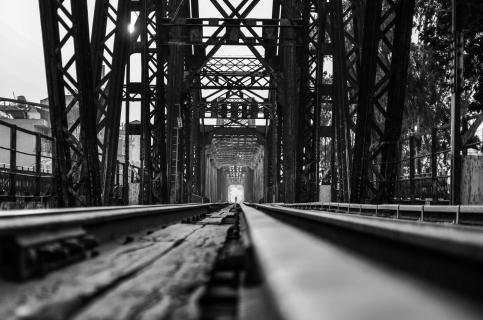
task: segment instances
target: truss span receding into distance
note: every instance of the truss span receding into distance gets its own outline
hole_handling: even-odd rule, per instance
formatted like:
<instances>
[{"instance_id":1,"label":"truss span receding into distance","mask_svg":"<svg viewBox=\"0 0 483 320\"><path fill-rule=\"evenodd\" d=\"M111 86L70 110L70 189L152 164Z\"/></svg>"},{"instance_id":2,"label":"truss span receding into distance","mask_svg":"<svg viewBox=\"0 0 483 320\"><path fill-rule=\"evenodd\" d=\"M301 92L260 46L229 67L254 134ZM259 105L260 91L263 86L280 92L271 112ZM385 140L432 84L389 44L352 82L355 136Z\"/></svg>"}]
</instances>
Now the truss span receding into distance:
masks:
<instances>
[{"instance_id":1,"label":"truss span receding into distance","mask_svg":"<svg viewBox=\"0 0 483 320\"><path fill-rule=\"evenodd\" d=\"M179 0L96 0L92 29L89 29L87 2L68 0L44 0L40 4L52 128L57 160L54 169L58 182L56 192L60 206L83 204L111 204L117 199L127 199L128 188L116 190L120 179L117 175L119 143L129 148L128 136L141 136L139 180L142 203L190 202L194 199L217 197L211 186L228 184L229 171L245 172L246 189L253 189L254 182L260 186L250 200L297 202L318 200L321 184L330 185L333 200L359 202L391 202L395 198L400 182L397 164L400 159L396 143L400 139L415 0L238 0L183 1ZM120 142L120 123L126 123L125 140ZM140 123L131 122L132 113L140 115ZM124 186L129 184L127 174L122 175ZM66 94L72 95L74 100L66 101ZM126 151L125 164L131 160Z\"/></svg>"}]
</instances>

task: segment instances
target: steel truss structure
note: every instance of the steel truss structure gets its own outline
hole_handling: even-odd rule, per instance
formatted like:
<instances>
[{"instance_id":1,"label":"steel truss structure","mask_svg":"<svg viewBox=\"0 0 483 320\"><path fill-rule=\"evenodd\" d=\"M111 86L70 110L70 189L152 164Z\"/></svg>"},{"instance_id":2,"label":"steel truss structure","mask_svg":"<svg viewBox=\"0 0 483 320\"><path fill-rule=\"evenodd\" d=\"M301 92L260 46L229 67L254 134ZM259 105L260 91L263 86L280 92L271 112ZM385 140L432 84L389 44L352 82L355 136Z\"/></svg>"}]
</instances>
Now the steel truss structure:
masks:
<instances>
[{"instance_id":1,"label":"steel truss structure","mask_svg":"<svg viewBox=\"0 0 483 320\"><path fill-rule=\"evenodd\" d=\"M129 136L139 135L141 143L140 202L145 203L187 202L206 196L205 171L214 172L209 188L221 178L224 184L263 178L262 198L266 201L305 202L318 200L321 184L331 183L332 200L359 202L391 202L395 191L399 157L397 147L401 134L410 42L415 0L272 0L272 15L264 19L249 18L261 0L209 0L217 12L217 18L199 17L199 0L96 0L93 25L89 31L86 1L39 0L40 7L53 135L55 142L55 174L58 179L57 191L61 206L111 204L114 200L116 167L120 142L124 144L125 161L129 163ZM245 46L252 56L227 57L217 54L222 46ZM140 124L129 123L131 112L140 112ZM125 122L124 141L120 140L120 127ZM206 144L211 144L208 160ZM216 170L207 167L216 162ZM240 179L246 172L250 179ZM133 68L137 61L141 70Z\"/></svg>"},{"instance_id":2,"label":"steel truss structure","mask_svg":"<svg viewBox=\"0 0 483 320\"><path fill-rule=\"evenodd\" d=\"M397 143L401 135L405 93L413 17L415 4L413 0L386 1L379 0L375 1L366 1L364 21L364 34L361 46L361 63L359 75L359 96L357 108L357 120L352 170L352 186L351 201L361 201L365 199L381 200L385 197L387 202L394 193L394 183L397 173Z\"/></svg>"}]
</instances>

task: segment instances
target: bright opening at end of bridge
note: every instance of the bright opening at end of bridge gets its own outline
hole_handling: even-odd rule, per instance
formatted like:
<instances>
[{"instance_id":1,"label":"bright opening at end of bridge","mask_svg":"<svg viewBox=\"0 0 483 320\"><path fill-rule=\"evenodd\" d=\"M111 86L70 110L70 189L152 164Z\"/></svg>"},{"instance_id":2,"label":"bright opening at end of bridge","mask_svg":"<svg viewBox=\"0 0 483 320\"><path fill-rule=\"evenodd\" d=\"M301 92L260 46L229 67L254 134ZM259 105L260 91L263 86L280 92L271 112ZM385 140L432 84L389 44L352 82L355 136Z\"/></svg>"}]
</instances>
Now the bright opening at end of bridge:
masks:
<instances>
[{"instance_id":1,"label":"bright opening at end of bridge","mask_svg":"<svg viewBox=\"0 0 483 320\"><path fill-rule=\"evenodd\" d=\"M234 202L241 203L244 201L244 186L242 185L230 185L228 188L228 198L229 202L234 203Z\"/></svg>"}]
</instances>

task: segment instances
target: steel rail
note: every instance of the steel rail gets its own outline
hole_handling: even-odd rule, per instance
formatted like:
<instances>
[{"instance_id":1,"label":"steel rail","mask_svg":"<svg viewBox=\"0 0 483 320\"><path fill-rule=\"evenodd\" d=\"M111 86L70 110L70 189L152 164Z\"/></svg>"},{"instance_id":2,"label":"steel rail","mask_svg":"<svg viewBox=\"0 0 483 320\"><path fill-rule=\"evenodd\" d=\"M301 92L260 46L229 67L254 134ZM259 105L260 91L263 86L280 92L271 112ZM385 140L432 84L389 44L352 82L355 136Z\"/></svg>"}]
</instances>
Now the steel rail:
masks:
<instances>
[{"instance_id":1,"label":"steel rail","mask_svg":"<svg viewBox=\"0 0 483 320\"><path fill-rule=\"evenodd\" d=\"M208 204L200 204L129 206L97 207L58 209L48 209L9 211L4 214L0 214L0 272L4 278L15 280L25 280L33 277L40 276L93 255L97 254L96 247L100 244L107 244L118 238L129 242L129 235L141 232L152 232L172 224L199 219L211 211L226 206L226 203Z\"/></svg>"},{"instance_id":2,"label":"steel rail","mask_svg":"<svg viewBox=\"0 0 483 320\"><path fill-rule=\"evenodd\" d=\"M89 212L110 211L122 209L154 208L181 206L200 205L197 203L191 203L187 204L169 204L147 205L109 206L93 207L71 208L53 208L29 209L11 210L0 212L0 224L2 220L9 219L17 217L31 216L43 216L62 215L72 213L76 213L76 214Z\"/></svg>"},{"instance_id":3,"label":"steel rail","mask_svg":"<svg viewBox=\"0 0 483 320\"><path fill-rule=\"evenodd\" d=\"M483 278L480 271L483 265L483 234L479 228L384 219L296 209L279 206L259 204L248 204L242 206L255 257L271 298L282 319L479 319L483 313L481 303Z\"/></svg>"},{"instance_id":4,"label":"steel rail","mask_svg":"<svg viewBox=\"0 0 483 320\"><path fill-rule=\"evenodd\" d=\"M220 204L206 203L208 204L160 205L147 205L100 207L76 208L45 209L17 210L10 211L0 214L0 236L13 235L21 232L47 230L63 228L73 226L79 226L88 227L106 223L136 219L149 219L154 218L158 219L168 215L179 215L178 220L180 221L186 218L204 213L216 206L224 205L226 204Z\"/></svg>"},{"instance_id":5,"label":"steel rail","mask_svg":"<svg viewBox=\"0 0 483 320\"><path fill-rule=\"evenodd\" d=\"M417 220L423 222L446 222L463 225L483 225L483 206L465 205L411 205L389 204L381 204L377 205L367 204L339 203L331 202L317 202L313 203L277 204L284 207L340 213L377 216L378 217L391 218L405 220Z\"/></svg>"},{"instance_id":6,"label":"steel rail","mask_svg":"<svg viewBox=\"0 0 483 320\"><path fill-rule=\"evenodd\" d=\"M398 220L389 220L377 217L372 217L350 216L343 214L339 214L324 212L319 212L268 205L259 205L255 204L254 207L274 213L279 214L289 215L293 217L305 219L315 223L322 223L344 229L382 238L393 241L416 246L422 248L437 251L442 254L458 256L483 263L483 233L481 229L476 227L464 226L443 225L423 222L417 222Z\"/></svg>"}]
</instances>

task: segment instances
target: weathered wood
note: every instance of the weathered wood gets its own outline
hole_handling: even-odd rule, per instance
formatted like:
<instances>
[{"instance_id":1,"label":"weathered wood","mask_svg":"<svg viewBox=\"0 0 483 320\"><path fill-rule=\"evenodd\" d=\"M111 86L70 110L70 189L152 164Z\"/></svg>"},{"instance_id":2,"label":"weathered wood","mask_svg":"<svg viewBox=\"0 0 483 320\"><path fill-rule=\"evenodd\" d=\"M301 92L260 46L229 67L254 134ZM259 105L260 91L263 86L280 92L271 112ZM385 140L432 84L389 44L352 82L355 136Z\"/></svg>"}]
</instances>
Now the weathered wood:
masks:
<instances>
[{"instance_id":1,"label":"weathered wood","mask_svg":"<svg viewBox=\"0 0 483 320\"><path fill-rule=\"evenodd\" d=\"M112 248L98 257L59 271L43 279L23 284L15 284L5 283L0 285L0 319L6 319L16 318L21 319L65 319L81 308L87 303L108 291L126 279L134 275L161 257L191 234L203 227L194 225L175 225L148 235L135 238L128 244Z\"/></svg>"},{"instance_id":2,"label":"weathered wood","mask_svg":"<svg viewBox=\"0 0 483 320\"><path fill-rule=\"evenodd\" d=\"M197 222L197 224L205 225L209 224L212 225L216 225L223 224L225 219L227 218L234 217L234 213L230 212L229 213L229 208L225 208L221 210L213 213L207 214L206 218L203 219Z\"/></svg>"},{"instance_id":3,"label":"weathered wood","mask_svg":"<svg viewBox=\"0 0 483 320\"><path fill-rule=\"evenodd\" d=\"M194 302L199 295L203 287L209 279L209 275L217 256L219 249L223 246L229 226L225 225L213 226L207 225L197 230L185 239L176 249L169 252L140 273L124 282L102 297L98 299L75 317L76 320L113 319L194 319L198 317Z\"/></svg>"}]
</instances>

